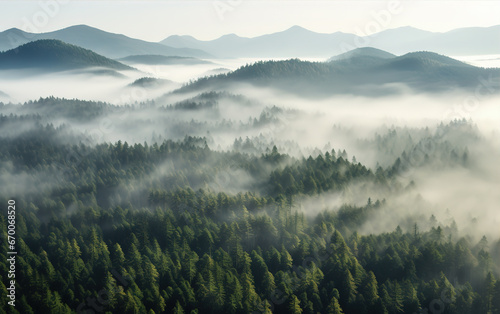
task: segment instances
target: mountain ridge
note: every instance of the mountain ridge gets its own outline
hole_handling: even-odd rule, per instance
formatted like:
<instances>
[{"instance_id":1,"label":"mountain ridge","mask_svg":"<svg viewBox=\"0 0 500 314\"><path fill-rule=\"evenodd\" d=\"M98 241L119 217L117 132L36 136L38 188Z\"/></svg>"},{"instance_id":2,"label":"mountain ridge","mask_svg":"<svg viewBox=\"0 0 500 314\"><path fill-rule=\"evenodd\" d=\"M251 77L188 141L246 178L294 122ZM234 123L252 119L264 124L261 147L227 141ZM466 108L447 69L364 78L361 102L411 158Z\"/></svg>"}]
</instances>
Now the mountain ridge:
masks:
<instances>
[{"instance_id":1,"label":"mountain ridge","mask_svg":"<svg viewBox=\"0 0 500 314\"><path fill-rule=\"evenodd\" d=\"M91 50L106 57L113 59L139 54L156 54L172 56L185 56L205 58L214 57L209 54L200 50L188 48L177 48L171 47L157 43L131 38L125 35L108 32L83 24L70 26L59 30L45 33L30 33L17 29L10 29L0 33L0 51L4 51L12 49L29 42L41 39L55 39L87 49Z\"/></svg>"},{"instance_id":2,"label":"mountain ridge","mask_svg":"<svg viewBox=\"0 0 500 314\"><path fill-rule=\"evenodd\" d=\"M80 24L50 32L34 34L13 27L0 33L0 51L6 51L28 42L43 39L56 39L85 48L112 59L118 59L133 55L151 55L180 56L202 58L264 57L271 58L316 57L327 58L359 47L373 47L398 55L420 50L433 51L447 55L457 55L500 54L500 47L497 43L497 38L500 38L500 26L459 28L445 32L431 32L408 26L389 29L365 37L345 32L321 33L296 25L281 31L253 37L244 37L234 34L226 34L212 40L199 40L189 35L172 35L157 43L132 38L122 34L107 32L91 26Z\"/></svg>"},{"instance_id":3,"label":"mountain ridge","mask_svg":"<svg viewBox=\"0 0 500 314\"><path fill-rule=\"evenodd\" d=\"M318 33L296 25L274 33L261 35L249 38L237 36L233 42L225 38L223 46L221 40L224 36L211 40L202 41L190 36L189 40L181 40L173 35L164 39L159 43L179 47L190 47L204 50L212 54L223 57L327 57L345 52L349 48L371 47L387 51L398 55L420 50L426 50L448 55L500 54L500 46L495 44L500 36L500 25L485 27L469 27L456 29L442 33L423 30L410 26L406 26L384 30L378 33L367 36L359 36L354 34L341 32L327 33ZM468 40L458 40L462 36L467 36Z\"/></svg>"},{"instance_id":4,"label":"mountain ridge","mask_svg":"<svg viewBox=\"0 0 500 314\"><path fill-rule=\"evenodd\" d=\"M500 79L499 69L486 69L475 67L454 59L432 52L421 51L406 54L402 56L384 59L378 58L360 58L337 60L329 62L314 62L292 59L277 61L261 61L241 67L230 73L202 78L182 88L176 92L210 90L219 88L223 89L232 84L247 83L254 85L280 89L295 93L308 93L312 95L355 94L370 95L399 93L393 86L398 85L405 85L417 92L437 92L450 91L455 89L472 90L477 87L479 77L493 76Z\"/></svg>"},{"instance_id":5,"label":"mountain ridge","mask_svg":"<svg viewBox=\"0 0 500 314\"><path fill-rule=\"evenodd\" d=\"M96 67L101 67L116 70L132 70L134 69L117 61L109 59L90 50L58 40L45 39L25 43L17 48L0 53L0 69L7 70L14 70L31 68L42 69L49 72L56 71Z\"/></svg>"}]
</instances>

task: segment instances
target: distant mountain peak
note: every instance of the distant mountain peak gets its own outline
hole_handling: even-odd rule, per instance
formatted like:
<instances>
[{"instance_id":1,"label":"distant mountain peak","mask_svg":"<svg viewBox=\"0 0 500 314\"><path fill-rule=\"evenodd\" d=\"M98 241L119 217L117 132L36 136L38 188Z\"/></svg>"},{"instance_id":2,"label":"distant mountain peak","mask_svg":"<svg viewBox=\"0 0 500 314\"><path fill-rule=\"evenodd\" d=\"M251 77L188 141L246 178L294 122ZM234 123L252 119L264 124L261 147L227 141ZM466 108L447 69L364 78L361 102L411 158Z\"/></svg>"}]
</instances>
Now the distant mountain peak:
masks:
<instances>
[{"instance_id":1,"label":"distant mountain peak","mask_svg":"<svg viewBox=\"0 0 500 314\"><path fill-rule=\"evenodd\" d=\"M314 33L314 32L307 29L303 27L298 25L295 25L289 28L282 32L299 33L299 32L306 33Z\"/></svg>"},{"instance_id":2,"label":"distant mountain peak","mask_svg":"<svg viewBox=\"0 0 500 314\"><path fill-rule=\"evenodd\" d=\"M403 26L394 28L392 29L408 30L422 30L417 28L416 28L412 26L406 25L407 26Z\"/></svg>"},{"instance_id":3,"label":"distant mountain peak","mask_svg":"<svg viewBox=\"0 0 500 314\"><path fill-rule=\"evenodd\" d=\"M307 29L301 26L297 25L295 25L291 26L288 30L307 30Z\"/></svg>"},{"instance_id":4,"label":"distant mountain peak","mask_svg":"<svg viewBox=\"0 0 500 314\"><path fill-rule=\"evenodd\" d=\"M236 34L232 33L228 34L222 36L217 39L218 40L240 40L245 38L246 37L241 37Z\"/></svg>"},{"instance_id":5,"label":"distant mountain peak","mask_svg":"<svg viewBox=\"0 0 500 314\"><path fill-rule=\"evenodd\" d=\"M68 29L83 28L90 29L97 29L97 28L90 26L86 24L75 24L77 25L73 25L65 28Z\"/></svg>"},{"instance_id":6,"label":"distant mountain peak","mask_svg":"<svg viewBox=\"0 0 500 314\"><path fill-rule=\"evenodd\" d=\"M77 24L79 25L75 25L69 26L59 30L57 31L89 31L106 33L106 31L84 24Z\"/></svg>"},{"instance_id":7,"label":"distant mountain peak","mask_svg":"<svg viewBox=\"0 0 500 314\"><path fill-rule=\"evenodd\" d=\"M387 29L384 31L389 31L393 30L393 31L397 30L404 31L413 31L426 32L430 32L425 30L424 30L411 26L408 25L406 26L397 27L393 28Z\"/></svg>"},{"instance_id":8,"label":"distant mountain peak","mask_svg":"<svg viewBox=\"0 0 500 314\"><path fill-rule=\"evenodd\" d=\"M388 59L396 57L396 55L390 53L383 50L371 47L360 47L330 58L327 62L350 59L357 57L367 57L383 59Z\"/></svg>"},{"instance_id":9,"label":"distant mountain peak","mask_svg":"<svg viewBox=\"0 0 500 314\"><path fill-rule=\"evenodd\" d=\"M18 33L24 33L24 31L18 28L14 28L16 27L12 28L11 28L4 31L2 32L9 33L13 33L11 32Z\"/></svg>"},{"instance_id":10,"label":"distant mountain peak","mask_svg":"<svg viewBox=\"0 0 500 314\"><path fill-rule=\"evenodd\" d=\"M84 24L80 24L76 25L73 25L54 32L50 32L47 34L56 33L68 33L69 36L73 36L78 37L80 36L89 37L89 34L96 37L101 36L114 36L120 38L132 39L131 38L123 34L116 33L110 32L91 26Z\"/></svg>"},{"instance_id":11,"label":"distant mountain peak","mask_svg":"<svg viewBox=\"0 0 500 314\"><path fill-rule=\"evenodd\" d=\"M404 36L429 36L437 33L432 32L424 30L410 26L400 26L402 27L393 28L384 30L379 32L372 35L370 36L378 37L376 36L391 34L404 34Z\"/></svg>"},{"instance_id":12,"label":"distant mountain peak","mask_svg":"<svg viewBox=\"0 0 500 314\"><path fill-rule=\"evenodd\" d=\"M170 35L170 36L166 38L169 39L185 39L196 40L196 38L190 35Z\"/></svg>"}]
</instances>

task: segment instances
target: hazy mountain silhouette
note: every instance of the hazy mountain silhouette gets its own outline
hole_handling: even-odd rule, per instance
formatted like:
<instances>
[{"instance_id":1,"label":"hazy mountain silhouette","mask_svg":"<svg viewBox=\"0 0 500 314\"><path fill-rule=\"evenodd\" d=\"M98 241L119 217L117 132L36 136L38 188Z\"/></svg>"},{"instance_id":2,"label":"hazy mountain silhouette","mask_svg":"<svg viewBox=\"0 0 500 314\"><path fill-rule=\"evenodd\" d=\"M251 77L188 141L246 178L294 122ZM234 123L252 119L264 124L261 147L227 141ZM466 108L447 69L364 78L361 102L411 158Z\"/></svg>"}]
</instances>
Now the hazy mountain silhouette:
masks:
<instances>
[{"instance_id":1,"label":"hazy mountain silhouette","mask_svg":"<svg viewBox=\"0 0 500 314\"><path fill-rule=\"evenodd\" d=\"M202 58L221 57L264 57L268 58L281 57L327 57L340 54L361 47L372 47L384 50L398 55L414 51L432 51L443 54L452 55L500 54L500 48L497 42L500 37L500 25L489 27L478 27L462 28L443 33L430 32L410 27L403 27L385 30L381 32L367 36L338 32L329 34L313 32L299 26L295 26L283 31L251 38L241 37L234 34L225 35L213 40L202 41L190 36L173 35L163 40L159 43L154 43L128 37L124 35L106 32L99 29L84 25L78 25L51 32L38 34L29 33L15 28L0 32L0 51L9 50L28 42L43 39L56 39L92 50L109 58L116 59L134 55L151 55L174 56Z\"/></svg>"},{"instance_id":2,"label":"hazy mountain silhouette","mask_svg":"<svg viewBox=\"0 0 500 314\"><path fill-rule=\"evenodd\" d=\"M463 28L443 33L437 33L421 30L411 27L404 27L386 30L369 36L359 36L352 34L338 32L330 34L317 33L298 26L292 27L284 31L252 38L245 38L232 34L223 36L217 39L208 41L201 41L189 36L171 36L160 42L163 44L179 48L193 48L200 49L221 57L325 57L339 54L360 47L373 47L397 54L403 54L414 51L425 50L450 55L496 54L500 53L500 46L497 39L500 38L500 24L499 26Z\"/></svg>"},{"instance_id":3,"label":"hazy mountain silhouette","mask_svg":"<svg viewBox=\"0 0 500 314\"><path fill-rule=\"evenodd\" d=\"M500 46L497 41L500 37L500 25L489 27L472 27L456 29L443 33L429 32L410 27L404 27L383 31L370 37L370 46L389 51L396 54L403 54L414 51L432 51L447 55L467 55L496 54L500 54Z\"/></svg>"},{"instance_id":4,"label":"hazy mountain silhouette","mask_svg":"<svg viewBox=\"0 0 500 314\"><path fill-rule=\"evenodd\" d=\"M99 29L84 25L77 25L52 32L37 34L28 33L15 28L0 33L0 51L9 50L28 42L41 39L56 39L88 49L92 50L100 54L113 59L120 58L132 55L147 54L151 54L171 56L184 56L205 58L211 56L205 52L189 48L174 48L159 44L131 38L124 35L106 32Z\"/></svg>"},{"instance_id":5,"label":"hazy mountain silhouette","mask_svg":"<svg viewBox=\"0 0 500 314\"><path fill-rule=\"evenodd\" d=\"M383 59L387 59L396 57L396 55L390 53L382 50L370 47L363 47L361 48L354 49L336 56L332 57L327 61L331 62L332 61L345 60L362 57L377 58Z\"/></svg>"},{"instance_id":6,"label":"hazy mountain silhouette","mask_svg":"<svg viewBox=\"0 0 500 314\"><path fill-rule=\"evenodd\" d=\"M160 42L163 44L178 48L183 47L187 47L201 49L219 57L289 57L312 56L319 56L332 55L341 52L338 42L353 42L356 36L339 32L332 34L322 34L313 32L298 26L294 26L284 31L251 38L240 37L234 34L225 35L217 39L210 41L200 41L190 36L171 36Z\"/></svg>"}]
</instances>

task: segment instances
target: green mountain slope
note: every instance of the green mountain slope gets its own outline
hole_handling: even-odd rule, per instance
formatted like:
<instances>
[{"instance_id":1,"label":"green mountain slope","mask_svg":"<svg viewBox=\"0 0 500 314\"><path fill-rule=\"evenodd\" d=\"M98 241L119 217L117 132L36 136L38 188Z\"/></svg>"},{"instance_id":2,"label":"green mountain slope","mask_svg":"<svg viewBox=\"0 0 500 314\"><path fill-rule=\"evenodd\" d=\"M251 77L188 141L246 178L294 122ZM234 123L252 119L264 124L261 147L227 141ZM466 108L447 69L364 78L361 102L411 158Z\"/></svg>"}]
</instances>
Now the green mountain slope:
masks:
<instances>
[{"instance_id":1,"label":"green mountain slope","mask_svg":"<svg viewBox=\"0 0 500 314\"><path fill-rule=\"evenodd\" d=\"M340 60L325 62L311 62L294 59L279 61L263 61L244 66L230 73L200 79L184 88L183 90L224 88L236 82L241 82L287 90L297 94L323 95L338 94L384 94L397 92L394 88L394 84L404 84L419 92L436 92L455 89L475 89L480 82L478 78L500 78L500 73L499 69L487 69L475 67L442 55L430 52L415 52L398 57L388 58L388 54L381 54L385 59L368 55L357 54Z\"/></svg>"},{"instance_id":2,"label":"green mountain slope","mask_svg":"<svg viewBox=\"0 0 500 314\"><path fill-rule=\"evenodd\" d=\"M132 68L121 63L107 58L92 51L57 40L39 40L22 45L15 49L0 53L0 69L20 69L33 68L42 69L48 71L55 71L95 67L102 67L117 70L130 70Z\"/></svg>"}]
</instances>

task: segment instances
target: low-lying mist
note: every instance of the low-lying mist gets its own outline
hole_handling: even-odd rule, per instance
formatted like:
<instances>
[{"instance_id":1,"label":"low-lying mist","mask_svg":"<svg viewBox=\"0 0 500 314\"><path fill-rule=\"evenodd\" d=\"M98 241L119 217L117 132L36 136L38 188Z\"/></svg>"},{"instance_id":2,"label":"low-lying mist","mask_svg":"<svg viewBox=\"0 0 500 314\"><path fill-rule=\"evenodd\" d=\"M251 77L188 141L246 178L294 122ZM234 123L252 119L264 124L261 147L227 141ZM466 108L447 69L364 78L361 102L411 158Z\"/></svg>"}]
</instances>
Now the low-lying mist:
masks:
<instances>
[{"instance_id":1,"label":"low-lying mist","mask_svg":"<svg viewBox=\"0 0 500 314\"><path fill-rule=\"evenodd\" d=\"M297 196L295 208L312 217L326 209L337 211L345 205L365 206L369 200L381 202L376 210L369 212L357 231L362 234L389 232L399 226L409 232L416 222L422 230L455 224L461 235L469 236L476 240L485 235L494 239L499 239L500 170L497 165L500 155L498 119L500 112L497 86L474 93L454 91L439 93L417 93L404 86L398 86L399 94L374 97L342 95L314 98L265 87L257 87L247 84L234 85L228 90L183 93L174 90L183 83L216 68L236 68L241 60L224 62L200 66L165 66L158 68L139 67L143 72L128 72L117 76L86 73L56 73L37 77L9 78L0 75L0 90L9 95L11 104L0 105L0 139L14 139L47 124L71 130L74 137L53 139L62 143L74 141L94 145L120 141L129 145L146 143L159 145L165 140L182 141L188 136L202 138L210 150L222 153L231 152L254 158L269 154L275 145L278 152L288 155L298 161L328 153L340 155L354 164L359 163L369 168L375 176L383 170L392 180L382 188L374 182L351 182L344 191L321 191L315 194ZM218 169L210 176L196 187L231 193L251 191L258 193L273 170L286 168L287 163L279 163L262 170L258 177L237 164L225 167L215 161L190 168L178 160L161 160L148 175L114 188L116 196L125 190L138 195L152 188L164 186L171 176L188 175L192 169ZM28 173L16 174L11 165L3 164L0 173L0 182L13 181L15 189L26 188L27 193L35 193ZM146 75L171 80L172 84L153 88L135 87L129 84ZM28 101L50 96L65 97L33 101ZM74 98L86 99L90 102L77 102ZM30 174L39 179L42 174Z\"/></svg>"}]
</instances>

